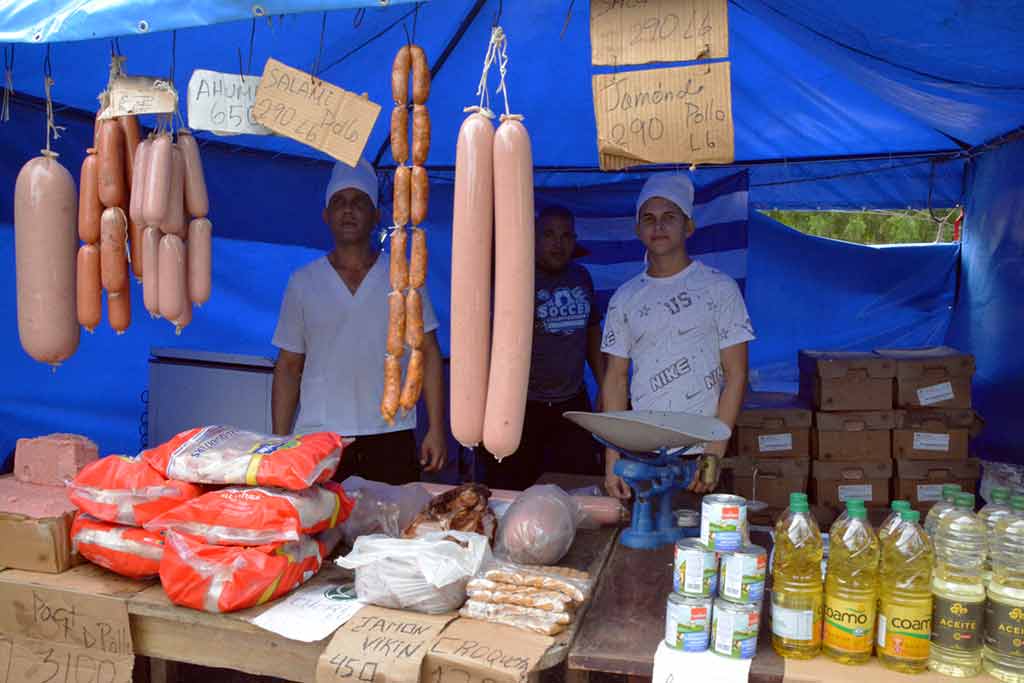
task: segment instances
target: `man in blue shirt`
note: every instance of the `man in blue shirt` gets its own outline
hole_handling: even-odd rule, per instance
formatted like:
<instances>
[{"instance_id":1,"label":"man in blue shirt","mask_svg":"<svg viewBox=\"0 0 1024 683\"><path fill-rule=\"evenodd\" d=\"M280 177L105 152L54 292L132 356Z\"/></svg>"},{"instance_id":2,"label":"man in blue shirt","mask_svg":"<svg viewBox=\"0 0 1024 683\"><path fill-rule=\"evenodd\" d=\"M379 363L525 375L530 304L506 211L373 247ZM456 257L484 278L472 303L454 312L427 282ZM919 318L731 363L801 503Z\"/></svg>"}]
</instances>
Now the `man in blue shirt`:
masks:
<instances>
[{"instance_id":1,"label":"man in blue shirt","mask_svg":"<svg viewBox=\"0 0 1024 683\"><path fill-rule=\"evenodd\" d=\"M601 475L600 449L589 433L564 419L562 413L572 410L589 411L591 407L584 381L584 364L589 362L594 376L600 380L604 375L604 360L600 350L601 339L600 316L596 306L592 279L585 268L571 260L577 251L574 215L564 207L550 206L541 211L536 222L535 320L528 396L522 440L518 451L500 463L487 454L487 484L494 488L521 490L533 485L544 471Z\"/></svg>"}]
</instances>

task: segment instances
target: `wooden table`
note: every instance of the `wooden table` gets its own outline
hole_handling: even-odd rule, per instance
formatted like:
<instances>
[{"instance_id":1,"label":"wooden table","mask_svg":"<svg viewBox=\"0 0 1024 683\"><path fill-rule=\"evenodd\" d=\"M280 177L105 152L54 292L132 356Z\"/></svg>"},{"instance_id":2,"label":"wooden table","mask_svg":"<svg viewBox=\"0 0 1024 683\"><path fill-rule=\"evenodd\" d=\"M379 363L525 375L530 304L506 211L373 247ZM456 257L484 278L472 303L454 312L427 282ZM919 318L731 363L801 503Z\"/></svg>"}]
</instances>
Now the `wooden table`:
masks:
<instances>
[{"instance_id":1,"label":"wooden table","mask_svg":"<svg viewBox=\"0 0 1024 683\"><path fill-rule=\"evenodd\" d=\"M126 601L135 655L150 657L155 661L174 661L235 670L252 674L272 676L300 683L314 683L317 663L329 639L315 643L304 643L287 639L248 623L244 618L254 616L268 609L269 605L229 614L212 614L175 606L168 599L159 583L134 581L117 576L91 564L84 564L61 574L44 574L15 570L0 571L0 581L29 586L42 586L57 590L116 597ZM614 545L618 529L607 528L596 530L581 530L562 565L590 572L595 578L599 576ZM538 671L564 663L577 632L578 622L560 635L537 666ZM351 579L351 575L330 562L313 581L328 584ZM163 668L162 664L155 668L158 677Z\"/></svg>"},{"instance_id":2,"label":"wooden table","mask_svg":"<svg viewBox=\"0 0 1024 683\"><path fill-rule=\"evenodd\" d=\"M653 675L653 660L656 649L664 638L666 601L672 589L672 570L674 547L667 545L655 550L634 550L617 543L603 572L591 605L569 654L568 666L575 680L585 680L587 672L600 672L647 678ZM775 654L770 645L770 635L767 628L761 628L757 655L752 662L749 680L759 683L781 683L783 675L783 660ZM765 539L755 536L754 541L764 545ZM765 611L762 620L763 625L767 623Z\"/></svg>"}]
</instances>

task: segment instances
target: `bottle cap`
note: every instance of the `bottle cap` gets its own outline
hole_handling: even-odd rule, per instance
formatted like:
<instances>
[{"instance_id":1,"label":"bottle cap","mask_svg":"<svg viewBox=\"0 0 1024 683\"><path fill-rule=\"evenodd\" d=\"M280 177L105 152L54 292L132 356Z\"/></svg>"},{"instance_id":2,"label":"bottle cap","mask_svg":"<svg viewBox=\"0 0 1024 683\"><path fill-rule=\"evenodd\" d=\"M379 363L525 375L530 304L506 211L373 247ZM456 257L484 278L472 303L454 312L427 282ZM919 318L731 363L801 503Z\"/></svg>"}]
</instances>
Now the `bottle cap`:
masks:
<instances>
[{"instance_id":1,"label":"bottle cap","mask_svg":"<svg viewBox=\"0 0 1024 683\"><path fill-rule=\"evenodd\" d=\"M911 508L910 502L906 500L894 500L891 504L891 510L896 511L910 510Z\"/></svg>"},{"instance_id":2,"label":"bottle cap","mask_svg":"<svg viewBox=\"0 0 1024 683\"><path fill-rule=\"evenodd\" d=\"M974 495L970 493L958 493L955 498L955 505L957 509L966 509L973 510L975 501Z\"/></svg>"},{"instance_id":3,"label":"bottle cap","mask_svg":"<svg viewBox=\"0 0 1024 683\"><path fill-rule=\"evenodd\" d=\"M1007 503L1010 498L1010 489L1006 487L996 487L991 490L990 496L991 495L992 502L999 503Z\"/></svg>"},{"instance_id":4,"label":"bottle cap","mask_svg":"<svg viewBox=\"0 0 1024 683\"><path fill-rule=\"evenodd\" d=\"M809 511L809 505L806 496L798 497L794 494L791 494L790 503L790 509L794 512L804 513Z\"/></svg>"},{"instance_id":5,"label":"bottle cap","mask_svg":"<svg viewBox=\"0 0 1024 683\"><path fill-rule=\"evenodd\" d=\"M791 508L795 503L802 502L805 504L807 503L807 494L800 492L791 492L789 497L790 503Z\"/></svg>"},{"instance_id":6,"label":"bottle cap","mask_svg":"<svg viewBox=\"0 0 1024 683\"><path fill-rule=\"evenodd\" d=\"M851 499L846 502L846 506L848 510L853 509L851 508L865 509L865 501L858 499Z\"/></svg>"},{"instance_id":7,"label":"bottle cap","mask_svg":"<svg viewBox=\"0 0 1024 683\"><path fill-rule=\"evenodd\" d=\"M908 522L912 522L917 523L920 519L920 513L915 510L906 510L900 512L900 517L902 521Z\"/></svg>"},{"instance_id":8,"label":"bottle cap","mask_svg":"<svg viewBox=\"0 0 1024 683\"><path fill-rule=\"evenodd\" d=\"M961 492L961 486L958 484L945 484L942 488L942 499L947 502L954 503L955 494Z\"/></svg>"},{"instance_id":9,"label":"bottle cap","mask_svg":"<svg viewBox=\"0 0 1024 683\"><path fill-rule=\"evenodd\" d=\"M1015 510L1024 510L1024 496L1019 495L1015 495L1011 497L1011 507Z\"/></svg>"},{"instance_id":10,"label":"bottle cap","mask_svg":"<svg viewBox=\"0 0 1024 683\"><path fill-rule=\"evenodd\" d=\"M863 507L849 507L848 511L850 519L856 519L865 520L867 517L867 510Z\"/></svg>"}]
</instances>

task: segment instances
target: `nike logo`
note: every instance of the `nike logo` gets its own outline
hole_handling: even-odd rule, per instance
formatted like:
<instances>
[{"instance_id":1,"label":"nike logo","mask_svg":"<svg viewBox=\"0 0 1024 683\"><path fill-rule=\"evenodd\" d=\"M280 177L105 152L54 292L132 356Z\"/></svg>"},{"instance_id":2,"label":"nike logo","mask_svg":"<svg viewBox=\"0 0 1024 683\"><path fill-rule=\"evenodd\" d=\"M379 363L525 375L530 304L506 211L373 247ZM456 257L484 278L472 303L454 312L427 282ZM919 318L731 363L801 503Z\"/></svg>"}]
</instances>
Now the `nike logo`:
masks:
<instances>
[{"instance_id":1,"label":"nike logo","mask_svg":"<svg viewBox=\"0 0 1024 683\"><path fill-rule=\"evenodd\" d=\"M686 400L690 400L698 396L703 393L702 389L697 391L691 394L686 394Z\"/></svg>"},{"instance_id":2,"label":"nike logo","mask_svg":"<svg viewBox=\"0 0 1024 683\"><path fill-rule=\"evenodd\" d=\"M680 336L685 336L691 332L695 331L698 328L694 327L692 327L686 330L680 330L676 333Z\"/></svg>"}]
</instances>

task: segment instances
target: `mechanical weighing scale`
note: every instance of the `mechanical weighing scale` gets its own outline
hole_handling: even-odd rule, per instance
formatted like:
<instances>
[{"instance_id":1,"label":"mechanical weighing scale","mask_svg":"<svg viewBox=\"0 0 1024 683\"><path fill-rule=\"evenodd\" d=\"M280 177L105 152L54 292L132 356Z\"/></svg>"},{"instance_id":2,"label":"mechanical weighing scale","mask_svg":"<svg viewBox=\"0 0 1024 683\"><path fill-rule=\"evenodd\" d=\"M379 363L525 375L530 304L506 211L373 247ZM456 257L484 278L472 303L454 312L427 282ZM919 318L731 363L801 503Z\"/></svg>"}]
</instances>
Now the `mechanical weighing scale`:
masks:
<instances>
[{"instance_id":1,"label":"mechanical weighing scale","mask_svg":"<svg viewBox=\"0 0 1024 683\"><path fill-rule=\"evenodd\" d=\"M640 549L651 549L675 542L683 535L673 516L672 499L674 492L688 487L697 471L699 453L686 453L691 447L708 442L728 439L732 431L717 418L678 412L646 411L622 411L602 413L571 411L563 414L565 418L591 432L600 443L620 453L622 457L615 465L614 470L635 492L631 526L621 534L620 541L624 546Z\"/></svg>"}]
</instances>

